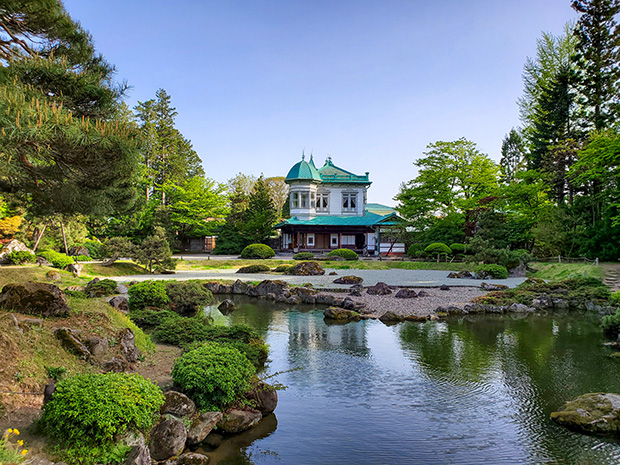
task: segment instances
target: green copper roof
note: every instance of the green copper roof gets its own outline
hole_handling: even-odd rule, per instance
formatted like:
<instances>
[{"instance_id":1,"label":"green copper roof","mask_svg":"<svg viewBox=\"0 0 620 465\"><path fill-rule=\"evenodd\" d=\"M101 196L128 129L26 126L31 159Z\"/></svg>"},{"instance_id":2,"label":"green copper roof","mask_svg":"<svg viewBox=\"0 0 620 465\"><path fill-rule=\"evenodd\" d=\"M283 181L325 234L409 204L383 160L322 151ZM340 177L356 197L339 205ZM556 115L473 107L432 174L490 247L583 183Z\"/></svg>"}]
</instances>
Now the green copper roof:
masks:
<instances>
[{"instance_id":1,"label":"green copper roof","mask_svg":"<svg viewBox=\"0 0 620 465\"><path fill-rule=\"evenodd\" d=\"M395 209L391 207L382 204L374 203L367 203L366 206L366 211L369 212L375 213L381 215L386 215L391 213L395 213Z\"/></svg>"},{"instance_id":2,"label":"green copper roof","mask_svg":"<svg viewBox=\"0 0 620 465\"><path fill-rule=\"evenodd\" d=\"M275 230L287 225L296 226L294 225L315 226L372 226L380 224L387 225L399 224L401 220L396 214L392 213L383 215L367 212L364 216L320 216L307 220L301 220L296 217L288 219L274 226Z\"/></svg>"},{"instance_id":3,"label":"green copper roof","mask_svg":"<svg viewBox=\"0 0 620 465\"><path fill-rule=\"evenodd\" d=\"M294 165L289 171L284 181L303 180L311 180L319 182L321 181L321 177L318 170L314 164L313 157L310 157L310 162L306 162L302 154L302 160Z\"/></svg>"},{"instance_id":4,"label":"green copper roof","mask_svg":"<svg viewBox=\"0 0 620 465\"><path fill-rule=\"evenodd\" d=\"M318 171L320 175L322 182L327 183L345 183L370 184L369 177L369 173L367 172L362 176L352 173L334 165L330 157L328 157L324 165Z\"/></svg>"}]
</instances>

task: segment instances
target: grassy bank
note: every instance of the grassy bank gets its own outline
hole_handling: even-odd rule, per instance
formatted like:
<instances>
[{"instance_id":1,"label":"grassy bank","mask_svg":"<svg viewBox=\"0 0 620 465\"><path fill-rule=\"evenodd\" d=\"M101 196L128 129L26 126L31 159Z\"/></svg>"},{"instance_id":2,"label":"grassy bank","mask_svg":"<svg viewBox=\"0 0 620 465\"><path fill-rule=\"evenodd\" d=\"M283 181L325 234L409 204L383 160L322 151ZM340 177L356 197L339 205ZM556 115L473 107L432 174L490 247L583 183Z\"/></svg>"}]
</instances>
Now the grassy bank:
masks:
<instances>
[{"instance_id":1,"label":"grassy bank","mask_svg":"<svg viewBox=\"0 0 620 465\"><path fill-rule=\"evenodd\" d=\"M554 263L532 263L529 267L538 270L534 273L530 273L527 275L551 281L561 281L567 279L582 277L589 277L603 280L603 269L601 266L597 266L590 264L576 264Z\"/></svg>"}]
</instances>

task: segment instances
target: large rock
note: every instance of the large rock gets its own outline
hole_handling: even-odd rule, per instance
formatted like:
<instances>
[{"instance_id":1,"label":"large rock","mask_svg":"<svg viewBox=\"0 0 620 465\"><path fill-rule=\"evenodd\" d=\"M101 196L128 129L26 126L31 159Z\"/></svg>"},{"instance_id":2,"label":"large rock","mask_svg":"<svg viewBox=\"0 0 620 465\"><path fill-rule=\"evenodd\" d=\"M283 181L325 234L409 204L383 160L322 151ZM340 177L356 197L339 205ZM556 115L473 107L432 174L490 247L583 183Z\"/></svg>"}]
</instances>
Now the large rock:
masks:
<instances>
[{"instance_id":1,"label":"large rock","mask_svg":"<svg viewBox=\"0 0 620 465\"><path fill-rule=\"evenodd\" d=\"M177 465L207 465L209 462L209 457L205 455L193 452L186 452L179 457L177 461Z\"/></svg>"},{"instance_id":2,"label":"large rock","mask_svg":"<svg viewBox=\"0 0 620 465\"><path fill-rule=\"evenodd\" d=\"M110 372L119 373L124 372L129 370L129 363L122 357L113 357L108 361L103 363L102 366L103 371L107 373Z\"/></svg>"},{"instance_id":3,"label":"large rock","mask_svg":"<svg viewBox=\"0 0 620 465\"><path fill-rule=\"evenodd\" d=\"M69 328L58 328L54 333L57 339L59 339L63 347L77 356L86 361L91 361L92 355L88 348L81 340L77 331Z\"/></svg>"},{"instance_id":4,"label":"large rock","mask_svg":"<svg viewBox=\"0 0 620 465\"><path fill-rule=\"evenodd\" d=\"M378 282L376 285L368 287L367 289L367 293L371 295L387 295L392 293L391 289L386 283L382 282Z\"/></svg>"},{"instance_id":5,"label":"large rock","mask_svg":"<svg viewBox=\"0 0 620 465\"><path fill-rule=\"evenodd\" d=\"M388 310L388 311L383 314L379 319L381 321L385 323L392 323L401 322L405 320L405 317Z\"/></svg>"},{"instance_id":6,"label":"large rock","mask_svg":"<svg viewBox=\"0 0 620 465\"><path fill-rule=\"evenodd\" d=\"M250 391L246 394L246 398L251 401L253 401L253 407L260 412L264 416L273 412L277 406L278 400L277 391L270 385L260 380L259 383Z\"/></svg>"},{"instance_id":7,"label":"large rock","mask_svg":"<svg viewBox=\"0 0 620 465\"><path fill-rule=\"evenodd\" d=\"M246 283L240 280L237 280L233 283L232 288L232 293L235 294L244 294L247 292L248 286Z\"/></svg>"},{"instance_id":8,"label":"large rock","mask_svg":"<svg viewBox=\"0 0 620 465\"><path fill-rule=\"evenodd\" d=\"M170 414L179 417L188 417L194 414L196 410L194 402L184 394L176 391L166 391L164 394L165 401L160 410L161 414Z\"/></svg>"},{"instance_id":9,"label":"large rock","mask_svg":"<svg viewBox=\"0 0 620 465\"><path fill-rule=\"evenodd\" d=\"M482 282L480 286L481 289L487 291L498 291L508 289L508 286L500 284L494 284L483 282Z\"/></svg>"},{"instance_id":10,"label":"large rock","mask_svg":"<svg viewBox=\"0 0 620 465\"><path fill-rule=\"evenodd\" d=\"M33 250L29 249L26 245L21 242L17 240L13 239L5 245L0 248L0 264L7 264L11 263L7 256L14 251L21 251L28 252L34 254Z\"/></svg>"},{"instance_id":11,"label":"large rock","mask_svg":"<svg viewBox=\"0 0 620 465\"><path fill-rule=\"evenodd\" d=\"M91 354L96 357L100 356L106 353L109 349L109 342L107 338L103 338L92 336L84 341L85 345L87 346Z\"/></svg>"},{"instance_id":12,"label":"large rock","mask_svg":"<svg viewBox=\"0 0 620 465\"><path fill-rule=\"evenodd\" d=\"M67 266L67 271L71 272L74 276L75 277L80 277L81 272L83 268L83 265L78 263L74 263Z\"/></svg>"},{"instance_id":13,"label":"large rock","mask_svg":"<svg viewBox=\"0 0 620 465\"><path fill-rule=\"evenodd\" d=\"M357 276L351 275L346 275L348 276L343 276L338 278L333 281L333 283L338 284L347 284L351 285L360 284L363 282L363 278Z\"/></svg>"},{"instance_id":14,"label":"large rock","mask_svg":"<svg viewBox=\"0 0 620 465\"><path fill-rule=\"evenodd\" d=\"M264 280L257 285L255 289L258 296L266 296L269 294L273 294L276 296L280 296L289 291L289 287L288 283L278 280L273 281L271 280Z\"/></svg>"},{"instance_id":15,"label":"large rock","mask_svg":"<svg viewBox=\"0 0 620 465\"><path fill-rule=\"evenodd\" d=\"M9 284L5 286L0 294L0 309L21 313L35 315L40 315L44 317L64 317L68 315L70 310L64 292L59 288L52 284L28 282L24 284Z\"/></svg>"},{"instance_id":16,"label":"large rock","mask_svg":"<svg viewBox=\"0 0 620 465\"><path fill-rule=\"evenodd\" d=\"M527 271L527 265L522 262L520 262L520 264L516 267L509 270L508 271L509 277L526 277Z\"/></svg>"},{"instance_id":17,"label":"large rock","mask_svg":"<svg viewBox=\"0 0 620 465\"><path fill-rule=\"evenodd\" d=\"M552 309L553 307L553 301L551 297L549 295L545 294L541 294L533 300L532 305L534 308L539 309L545 310L546 309Z\"/></svg>"},{"instance_id":18,"label":"large rock","mask_svg":"<svg viewBox=\"0 0 620 465\"><path fill-rule=\"evenodd\" d=\"M418 294L412 289L405 288L401 288L395 295L396 298L401 298L405 299L412 298L417 298Z\"/></svg>"},{"instance_id":19,"label":"large rock","mask_svg":"<svg viewBox=\"0 0 620 465\"><path fill-rule=\"evenodd\" d=\"M551 419L555 422L570 429L583 433L613 436L620 436L620 395L609 393L588 393L568 402L558 411L551 413Z\"/></svg>"},{"instance_id":20,"label":"large rock","mask_svg":"<svg viewBox=\"0 0 620 465\"><path fill-rule=\"evenodd\" d=\"M301 302L309 304L315 304L316 302L317 291L316 290L304 287L295 287L291 289L291 293L297 295L301 300Z\"/></svg>"},{"instance_id":21,"label":"large rock","mask_svg":"<svg viewBox=\"0 0 620 465\"><path fill-rule=\"evenodd\" d=\"M229 314L236 309L236 307L233 301L229 299L225 299L218 307L218 309L222 314L227 315Z\"/></svg>"},{"instance_id":22,"label":"large rock","mask_svg":"<svg viewBox=\"0 0 620 465\"><path fill-rule=\"evenodd\" d=\"M470 279L474 278L474 276L471 272L467 271L461 271L459 272L453 272L449 273L447 277L449 278L464 279Z\"/></svg>"},{"instance_id":23,"label":"large rock","mask_svg":"<svg viewBox=\"0 0 620 465\"><path fill-rule=\"evenodd\" d=\"M194 419L189 429L187 436L187 444L191 446L197 445L204 441L205 439L211 432L218 422L222 420L223 416L221 412L204 412Z\"/></svg>"},{"instance_id":24,"label":"large rock","mask_svg":"<svg viewBox=\"0 0 620 465\"><path fill-rule=\"evenodd\" d=\"M135 336L132 330L128 328L125 328L120 331L119 337L121 349L121 352L129 363L133 363L137 362L140 356L140 351L135 345Z\"/></svg>"},{"instance_id":25,"label":"large rock","mask_svg":"<svg viewBox=\"0 0 620 465\"><path fill-rule=\"evenodd\" d=\"M260 412L253 410L249 410L231 409L217 425L218 429L224 432L224 433L233 434L239 433L247 430L256 425L261 420L262 416Z\"/></svg>"},{"instance_id":26,"label":"large rock","mask_svg":"<svg viewBox=\"0 0 620 465\"><path fill-rule=\"evenodd\" d=\"M60 272L56 270L49 270L46 274L46 279L50 281L57 282L62 281L62 276Z\"/></svg>"},{"instance_id":27,"label":"large rock","mask_svg":"<svg viewBox=\"0 0 620 465\"><path fill-rule=\"evenodd\" d=\"M338 320L345 321L359 321L362 317L358 313L351 310L347 310L342 308L334 307L330 307L324 311L324 317L328 319Z\"/></svg>"},{"instance_id":28,"label":"large rock","mask_svg":"<svg viewBox=\"0 0 620 465\"><path fill-rule=\"evenodd\" d=\"M158 461L164 460L182 453L185 447L187 436L186 428L182 420L172 417L170 417L163 420L154 427L150 434L149 450L152 458Z\"/></svg>"},{"instance_id":29,"label":"large rock","mask_svg":"<svg viewBox=\"0 0 620 465\"><path fill-rule=\"evenodd\" d=\"M218 294L221 293L220 290L220 283L212 281L213 282L207 282L202 284L205 288L214 294Z\"/></svg>"},{"instance_id":30,"label":"large rock","mask_svg":"<svg viewBox=\"0 0 620 465\"><path fill-rule=\"evenodd\" d=\"M76 256L81 255L86 256L90 256L89 252L87 248L83 246L72 246L69 250L69 256Z\"/></svg>"},{"instance_id":31,"label":"large rock","mask_svg":"<svg viewBox=\"0 0 620 465\"><path fill-rule=\"evenodd\" d=\"M124 296L116 296L111 299L108 302L112 307L124 313L128 313L129 311L129 305L128 298Z\"/></svg>"},{"instance_id":32,"label":"large rock","mask_svg":"<svg viewBox=\"0 0 620 465\"><path fill-rule=\"evenodd\" d=\"M137 445L132 447L125 461L125 465L151 465L152 463L149 448L145 445Z\"/></svg>"},{"instance_id":33,"label":"large rock","mask_svg":"<svg viewBox=\"0 0 620 465\"><path fill-rule=\"evenodd\" d=\"M307 262L302 262L297 264L293 267L287 271L287 274L298 276L310 276L325 275L325 270L316 262L309 261Z\"/></svg>"},{"instance_id":34,"label":"large rock","mask_svg":"<svg viewBox=\"0 0 620 465\"><path fill-rule=\"evenodd\" d=\"M333 296L328 294L323 293L319 293L315 296L315 300L316 304L331 305L329 306L335 305L335 301L338 299Z\"/></svg>"}]
</instances>

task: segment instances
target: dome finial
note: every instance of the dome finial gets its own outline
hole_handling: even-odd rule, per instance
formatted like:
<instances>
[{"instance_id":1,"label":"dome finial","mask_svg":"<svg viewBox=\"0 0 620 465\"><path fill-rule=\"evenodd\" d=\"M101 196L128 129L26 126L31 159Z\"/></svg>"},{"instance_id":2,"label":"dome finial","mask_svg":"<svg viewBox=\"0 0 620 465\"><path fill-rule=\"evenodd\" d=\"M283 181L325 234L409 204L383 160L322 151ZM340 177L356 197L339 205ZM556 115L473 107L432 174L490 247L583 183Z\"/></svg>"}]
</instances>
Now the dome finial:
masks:
<instances>
[{"instance_id":1,"label":"dome finial","mask_svg":"<svg viewBox=\"0 0 620 465\"><path fill-rule=\"evenodd\" d=\"M305 150L306 149L302 150L302 161L306 160L305 159Z\"/></svg>"}]
</instances>

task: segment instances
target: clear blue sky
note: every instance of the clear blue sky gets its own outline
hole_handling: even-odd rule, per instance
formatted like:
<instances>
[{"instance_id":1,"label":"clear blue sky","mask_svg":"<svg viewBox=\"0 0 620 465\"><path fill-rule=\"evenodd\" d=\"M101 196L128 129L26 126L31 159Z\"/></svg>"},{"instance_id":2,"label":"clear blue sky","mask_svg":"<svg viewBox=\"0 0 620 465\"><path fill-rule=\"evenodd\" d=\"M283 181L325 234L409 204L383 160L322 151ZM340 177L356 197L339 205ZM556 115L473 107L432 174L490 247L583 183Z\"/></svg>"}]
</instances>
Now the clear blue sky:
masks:
<instances>
[{"instance_id":1,"label":"clear blue sky","mask_svg":"<svg viewBox=\"0 0 620 465\"><path fill-rule=\"evenodd\" d=\"M526 57L535 55L536 40L543 30L559 34L564 23L577 17L568 0L353 0L349 1L329 0L191 0L64 0L68 12L93 34L97 48L117 69L117 77L133 86L126 101L131 106L154 97L157 88L165 88L178 112L177 126L202 158L208 176L222 183L238 173L283 177L304 151L313 153L319 167L329 153L337 165L356 173L370 172L369 201L392 205L400 183L416 176L413 163L431 142L465 137L477 143L479 148L498 162L503 136L519 123L516 102L522 91L521 74Z\"/></svg>"}]
</instances>

